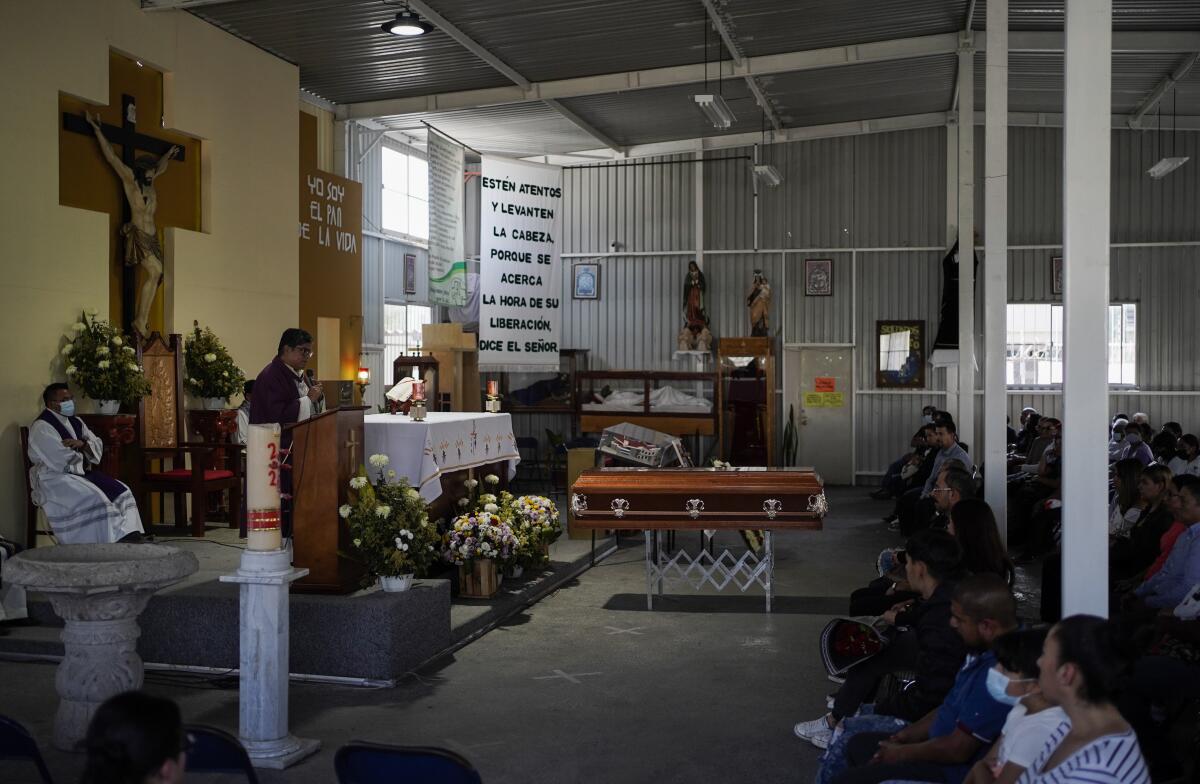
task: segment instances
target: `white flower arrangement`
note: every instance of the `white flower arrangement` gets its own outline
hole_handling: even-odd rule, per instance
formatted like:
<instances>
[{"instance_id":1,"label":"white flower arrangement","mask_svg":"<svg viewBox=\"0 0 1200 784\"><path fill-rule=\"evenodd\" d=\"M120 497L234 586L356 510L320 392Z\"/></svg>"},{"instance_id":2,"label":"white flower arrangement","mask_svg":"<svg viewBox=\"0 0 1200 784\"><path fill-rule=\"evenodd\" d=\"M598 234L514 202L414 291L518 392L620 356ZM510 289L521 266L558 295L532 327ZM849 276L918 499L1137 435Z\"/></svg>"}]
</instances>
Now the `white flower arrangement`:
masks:
<instances>
[{"instance_id":1,"label":"white flower arrangement","mask_svg":"<svg viewBox=\"0 0 1200 784\"><path fill-rule=\"evenodd\" d=\"M241 393L245 377L222 342L208 327L202 328L194 321L192 331L188 334L184 347L188 392L199 398L218 398L227 400L232 396Z\"/></svg>"},{"instance_id":2,"label":"white flower arrangement","mask_svg":"<svg viewBox=\"0 0 1200 784\"><path fill-rule=\"evenodd\" d=\"M484 477L484 480L486 483L494 486L499 484L499 477L495 474L489 474Z\"/></svg>"},{"instance_id":3,"label":"white flower arrangement","mask_svg":"<svg viewBox=\"0 0 1200 784\"><path fill-rule=\"evenodd\" d=\"M367 567L367 582L373 582L375 576L395 576L409 574L424 576L429 565L437 560L436 544L440 542L439 534L428 522L426 503L401 479L397 482L389 482L381 473L377 479L369 479L364 468L359 475L351 480L352 489L350 503L338 510L345 520L354 544L355 556Z\"/></svg>"},{"instance_id":4,"label":"white flower arrangement","mask_svg":"<svg viewBox=\"0 0 1200 784\"><path fill-rule=\"evenodd\" d=\"M129 354L136 354L136 350L131 346L126 345L122 347L123 351Z\"/></svg>"},{"instance_id":5,"label":"white flower arrangement","mask_svg":"<svg viewBox=\"0 0 1200 784\"><path fill-rule=\"evenodd\" d=\"M130 340L112 325L97 319L85 311L71 327L68 343L60 349L72 382L82 394L94 400L117 400L131 402L149 394L149 384L141 368L121 351Z\"/></svg>"},{"instance_id":6,"label":"white flower arrangement","mask_svg":"<svg viewBox=\"0 0 1200 784\"><path fill-rule=\"evenodd\" d=\"M497 513L499 511L499 507L493 503L488 503L484 505L484 511L493 514Z\"/></svg>"},{"instance_id":7,"label":"white flower arrangement","mask_svg":"<svg viewBox=\"0 0 1200 784\"><path fill-rule=\"evenodd\" d=\"M386 473L387 477L392 480L396 479L398 475L394 469L389 469Z\"/></svg>"},{"instance_id":8,"label":"white flower arrangement","mask_svg":"<svg viewBox=\"0 0 1200 784\"><path fill-rule=\"evenodd\" d=\"M382 468L390 463L390 458L385 454L374 454L369 457L369 462L371 466L378 468Z\"/></svg>"}]
</instances>

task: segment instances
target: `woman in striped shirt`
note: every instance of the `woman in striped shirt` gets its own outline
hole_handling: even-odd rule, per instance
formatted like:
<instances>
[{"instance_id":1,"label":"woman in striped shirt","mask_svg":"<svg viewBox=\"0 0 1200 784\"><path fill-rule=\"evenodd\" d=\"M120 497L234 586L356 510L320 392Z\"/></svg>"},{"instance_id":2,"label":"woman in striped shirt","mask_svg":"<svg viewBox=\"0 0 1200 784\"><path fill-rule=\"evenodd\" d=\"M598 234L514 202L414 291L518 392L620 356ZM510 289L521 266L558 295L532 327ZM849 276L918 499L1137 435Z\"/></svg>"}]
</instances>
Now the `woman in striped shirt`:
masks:
<instances>
[{"instance_id":1,"label":"woman in striped shirt","mask_svg":"<svg viewBox=\"0 0 1200 784\"><path fill-rule=\"evenodd\" d=\"M1052 628L1045 642L1039 664L1039 684L1044 695L1064 709L1070 720L1061 724L1051 735L1042 751L1020 779L1019 784L1148 784L1150 778L1135 735L1111 701L1115 682L1129 662L1120 651L1115 624L1093 616L1077 615L1062 620Z\"/></svg>"}]
</instances>

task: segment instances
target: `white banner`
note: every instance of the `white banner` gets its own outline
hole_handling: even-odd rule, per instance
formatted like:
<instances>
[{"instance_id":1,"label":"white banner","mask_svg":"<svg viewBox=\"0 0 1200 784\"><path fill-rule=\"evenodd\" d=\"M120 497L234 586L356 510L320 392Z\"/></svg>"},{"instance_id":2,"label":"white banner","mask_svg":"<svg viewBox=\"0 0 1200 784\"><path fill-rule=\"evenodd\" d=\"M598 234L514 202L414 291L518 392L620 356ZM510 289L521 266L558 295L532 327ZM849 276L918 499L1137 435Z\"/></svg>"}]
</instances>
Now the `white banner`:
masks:
<instances>
[{"instance_id":1,"label":"white banner","mask_svg":"<svg viewBox=\"0 0 1200 784\"><path fill-rule=\"evenodd\" d=\"M481 181L480 308L479 364L482 370L541 370L558 367L562 281L559 241L561 221L562 177L560 168L499 157L483 156Z\"/></svg>"},{"instance_id":2,"label":"white banner","mask_svg":"<svg viewBox=\"0 0 1200 784\"><path fill-rule=\"evenodd\" d=\"M467 300L463 228L464 148L432 130L427 135L429 213L429 248L428 252L429 298L432 303L449 306L464 306Z\"/></svg>"}]
</instances>

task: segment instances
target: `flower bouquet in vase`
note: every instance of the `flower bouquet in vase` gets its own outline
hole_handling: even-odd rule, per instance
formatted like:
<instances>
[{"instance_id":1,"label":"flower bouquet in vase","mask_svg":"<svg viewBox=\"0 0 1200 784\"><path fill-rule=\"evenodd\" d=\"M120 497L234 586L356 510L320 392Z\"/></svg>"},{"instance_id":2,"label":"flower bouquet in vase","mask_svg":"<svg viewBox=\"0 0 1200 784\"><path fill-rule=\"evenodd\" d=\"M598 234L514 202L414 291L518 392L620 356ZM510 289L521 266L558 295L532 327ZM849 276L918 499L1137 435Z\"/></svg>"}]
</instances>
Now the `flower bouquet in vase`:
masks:
<instances>
[{"instance_id":1,"label":"flower bouquet in vase","mask_svg":"<svg viewBox=\"0 0 1200 784\"><path fill-rule=\"evenodd\" d=\"M73 325L61 353L67 364L65 375L87 397L97 401L101 414L117 414L122 403L135 401L149 394L150 388L130 339L109 323L98 319L96 309L88 309Z\"/></svg>"},{"instance_id":2,"label":"flower bouquet in vase","mask_svg":"<svg viewBox=\"0 0 1200 784\"><path fill-rule=\"evenodd\" d=\"M499 588L498 566L506 565L513 557L517 541L512 529L495 512L481 511L471 511L454 518L443 540L443 557L445 561L459 567L460 585L460 596L468 598L489 598L495 595Z\"/></svg>"},{"instance_id":3,"label":"flower bouquet in vase","mask_svg":"<svg viewBox=\"0 0 1200 784\"><path fill-rule=\"evenodd\" d=\"M559 513L555 505L550 499L543 496L527 495L514 498L509 493L501 493L501 500L511 511L511 525L522 545L519 555L527 568L545 568L549 563L549 547L561 534L562 530Z\"/></svg>"},{"instance_id":4,"label":"flower bouquet in vase","mask_svg":"<svg viewBox=\"0 0 1200 784\"><path fill-rule=\"evenodd\" d=\"M354 551L352 556L365 565L368 575L363 582L368 586L378 578L383 590L391 592L407 590L414 576L424 576L432 563L437 559L439 538L435 526L428 518L426 505L419 493L387 467L389 460L386 455L378 454L368 458L376 477L373 482L365 469L350 480L351 503L342 506L338 512L347 523Z\"/></svg>"},{"instance_id":5,"label":"flower bouquet in vase","mask_svg":"<svg viewBox=\"0 0 1200 784\"><path fill-rule=\"evenodd\" d=\"M194 320L194 328L185 341L186 385L189 392L202 400L205 410L219 410L225 407L230 397L242 391L245 377L217 336L207 327L202 329Z\"/></svg>"}]
</instances>

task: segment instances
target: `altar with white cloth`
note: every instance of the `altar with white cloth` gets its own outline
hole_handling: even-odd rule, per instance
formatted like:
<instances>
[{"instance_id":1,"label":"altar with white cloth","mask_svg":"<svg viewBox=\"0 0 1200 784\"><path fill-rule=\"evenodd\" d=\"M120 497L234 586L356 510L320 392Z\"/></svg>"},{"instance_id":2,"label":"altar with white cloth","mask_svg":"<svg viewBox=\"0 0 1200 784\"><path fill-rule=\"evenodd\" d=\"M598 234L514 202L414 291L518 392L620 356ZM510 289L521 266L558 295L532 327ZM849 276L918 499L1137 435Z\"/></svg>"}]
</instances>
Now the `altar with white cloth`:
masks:
<instances>
[{"instance_id":1,"label":"altar with white cloth","mask_svg":"<svg viewBox=\"0 0 1200 784\"><path fill-rule=\"evenodd\" d=\"M432 502L442 494L441 479L442 475L504 461L508 464L508 479L514 478L519 457L510 414L497 414L466 412L428 412L424 421L414 421L407 415L377 414L364 416L366 455L383 454L389 456L389 466L419 491L426 502Z\"/></svg>"}]
</instances>

